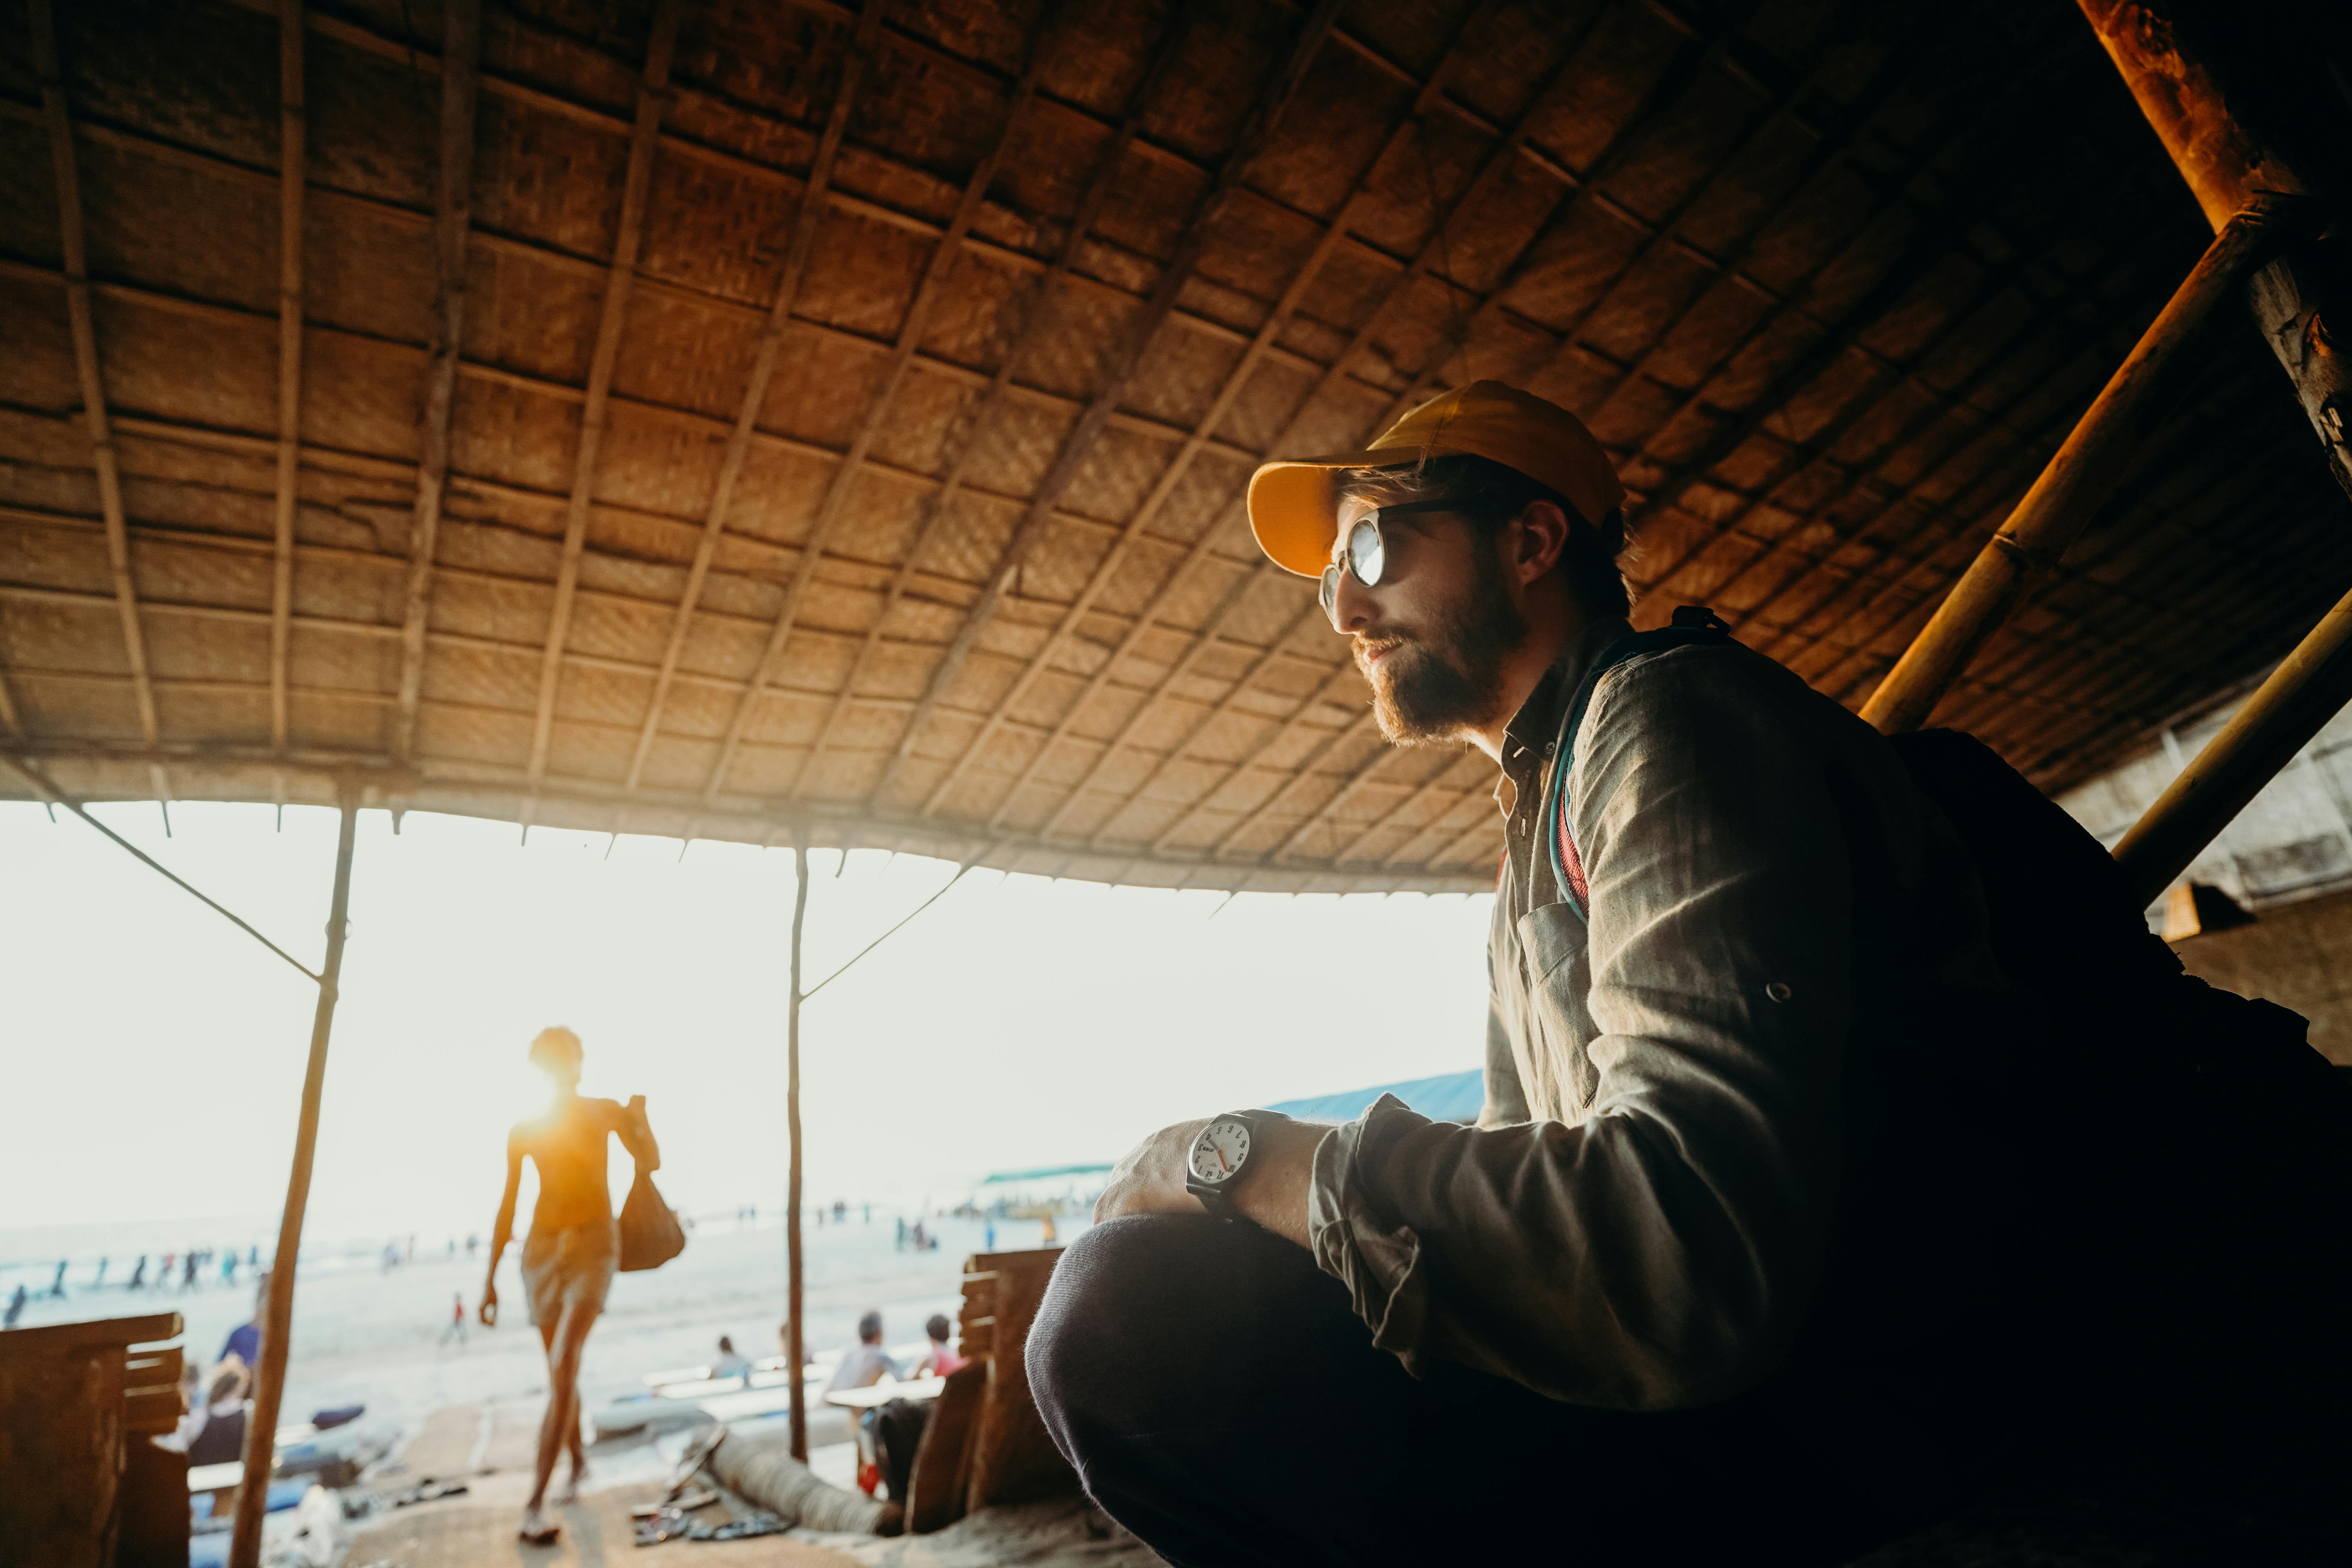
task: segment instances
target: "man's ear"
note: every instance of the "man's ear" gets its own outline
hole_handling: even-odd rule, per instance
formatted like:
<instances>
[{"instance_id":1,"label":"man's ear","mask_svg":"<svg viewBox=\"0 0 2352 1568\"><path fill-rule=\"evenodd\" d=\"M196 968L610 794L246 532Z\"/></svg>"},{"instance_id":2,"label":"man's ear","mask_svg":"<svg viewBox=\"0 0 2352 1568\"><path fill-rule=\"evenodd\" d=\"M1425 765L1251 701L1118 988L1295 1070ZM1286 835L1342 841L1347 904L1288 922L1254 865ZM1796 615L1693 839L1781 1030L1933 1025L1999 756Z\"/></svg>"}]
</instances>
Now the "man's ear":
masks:
<instances>
[{"instance_id":1,"label":"man's ear","mask_svg":"<svg viewBox=\"0 0 2352 1568\"><path fill-rule=\"evenodd\" d=\"M1538 580L1554 570L1566 545L1571 522L1564 509L1553 501L1538 500L1528 503L1517 519L1518 527L1512 536L1512 558L1507 564L1522 586Z\"/></svg>"}]
</instances>

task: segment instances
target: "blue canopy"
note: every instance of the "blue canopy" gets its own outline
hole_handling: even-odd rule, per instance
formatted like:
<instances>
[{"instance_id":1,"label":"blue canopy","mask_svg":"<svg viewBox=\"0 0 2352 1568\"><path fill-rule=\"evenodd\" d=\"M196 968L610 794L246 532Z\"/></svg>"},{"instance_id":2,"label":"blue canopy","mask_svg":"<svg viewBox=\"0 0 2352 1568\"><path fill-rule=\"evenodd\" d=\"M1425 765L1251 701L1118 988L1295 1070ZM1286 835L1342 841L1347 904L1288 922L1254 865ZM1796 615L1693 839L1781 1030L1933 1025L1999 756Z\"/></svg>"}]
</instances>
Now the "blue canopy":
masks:
<instances>
[{"instance_id":1,"label":"blue canopy","mask_svg":"<svg viewBox=\"0 0 2352 1568\"><path fill-rule=\"evenodd\" d=\"M1432 1119L1469 1123L1475 1121L1484 1104L1483 1069L1471 1070L1280 1102L1266 1108L1299 1119L1338 1121L1354 1120L1384 1094L1394 1094L1414 1110Z\"/></svg>"}]
</instances>

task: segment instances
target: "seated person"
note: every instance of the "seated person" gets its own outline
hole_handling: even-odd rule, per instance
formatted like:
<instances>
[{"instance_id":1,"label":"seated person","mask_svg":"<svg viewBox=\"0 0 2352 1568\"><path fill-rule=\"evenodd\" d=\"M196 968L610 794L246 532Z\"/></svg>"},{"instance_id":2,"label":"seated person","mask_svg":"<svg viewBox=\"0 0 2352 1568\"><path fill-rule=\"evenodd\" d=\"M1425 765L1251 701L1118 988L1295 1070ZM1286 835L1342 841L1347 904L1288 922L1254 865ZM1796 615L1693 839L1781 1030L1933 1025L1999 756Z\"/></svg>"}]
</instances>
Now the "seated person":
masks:
<instances>
[{"instance_id":1,"label":"seated person","mask_svg":"<svg viewBox=\"0 0 2352 1568\"><path fill-rule=\"evenodd\" d=\"M722 1335L718 1343L719 1355L712 1367L711 1375L714 1379L739 1377L748 1378L752 1370L752 1363L735 1350L729 1336Z\"/></svg>"},{"instance_id":2,"label":"seated person","mask_svg":"<svg viewBox=\"0 0 2352 1568\"><path fill-rule=\"evenodd\" d=\"M857 1326L858 1342L846 1351L824 1392L828 1393L868 1387L887 1375L895 1380L902 1375L897 1363L882 1349L883 1320L879 1310L868 1310L860 1317Z\"/></svg>"},{"instance_id":3,"label":"seated person","mask_svg":"<svg viewBox=\"0 0 2352 1568\"><path fill-rule=\"evenodd\" d=\"M1625 490L1595 437L1567 410L1496 382L1476 382L1409 413L1365 450L1259 468L1248 490L1253 531L1277 565L1314 577L1391 743L1473 745L1496 763L1505 847L1490 929L1485 1108L1475 1127L1429 1121L1390 1096L1337 1128L1247 1110L1171 1124L1128 1154L1055 1270L1025 1345L1026 1374L1050 1433L1097 1502L1171 1564L1841 1563L2008 1479L2096 1461L2137 1480L2161 1460L2198 1483L2221 1460L2323 1478L2340 1445L2342 1274L2352 1101L2284 1010L2206 992L2144 929L2118 881L2118 982L2083 1000L2021 988L1996 955L1980 864L1913 756L1697 611L1634 641L1621 568ZM1297 980L1306 989L1409 986L1443 955L1373 952ZM2294 1146L2313 1148L2307 1184L2245 1175ZM2087 837L2086 888L2114 870ZM1678 553L1701 514L1669 516Z\"/></svg>"},{"instance_id":4,"label":"seated person","mask_svg":"<svg viewBox=\"0 0 2352 1568\"><path fill-rule=\"evenodd\" d=\"M935 1313L926 1322L926 1333L929 1343L925 1354L917 1361L909 1375L916 1378L929 1376L946 1377L967 1363L967 1359L956 1353L948 1344L954 1327L944 1313Z\"/></svg>"},{"instance_id":5,"label":"seated person","mask_svg":"<svg viewBox=\"0 0 2352 1568\"><path fill-rule=\"evenodd\" d=\"M245 1367L234 1362L226 1362L215 1367L203 1399L183 1415L173 1434L156 1439L158 1446L187 1454L191 1467L242 1460L247 1422L246 1391L247 1381Z\"/></svg>"}]
</instances>

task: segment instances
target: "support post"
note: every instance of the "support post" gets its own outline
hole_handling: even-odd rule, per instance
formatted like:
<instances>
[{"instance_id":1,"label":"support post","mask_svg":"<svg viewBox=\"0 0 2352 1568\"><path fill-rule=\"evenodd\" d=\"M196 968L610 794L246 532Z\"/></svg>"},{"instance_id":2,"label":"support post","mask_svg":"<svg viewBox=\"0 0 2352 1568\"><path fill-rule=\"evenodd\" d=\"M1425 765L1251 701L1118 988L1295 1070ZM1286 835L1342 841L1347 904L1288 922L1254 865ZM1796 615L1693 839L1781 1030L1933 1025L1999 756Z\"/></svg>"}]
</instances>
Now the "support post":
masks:
<instances>
[{"instance_id":1,"label":"support post","mask_svg":"<svg viewBox=\"0 0 2352 1568\"><path fill-rule=\"evenodd\" d=\"M2114 850L2137 900L2152 901L2352 698L2352 594L2346 595L2130 828Z\"/></svg>"},{"instance_id":2,"label":"support post","mask_svg":"<svg viewBox=\"0 0 2352 1568\"><path fill-rule=\"evenodd\" d=\"M789 1427L791 1454L804 1464L808 1457L805 1404L802 1220L803 1164L801 1108L800 1025L803 998L803 936L808 889L808 858L806 845L796 836L794 849L795 889L791 937L787 1053L787 1121L789 1163L786 1222L788 1289L785 1354L789 1364Z\"/></svg>"},{"instance_id":3,"label":"support post","mask_svg":"<svg viewBox=\"0 0 2352 1568\"><path fill-rule=\"evenodd\" d=\"M2331 193L2296 143L2294 86L2315 97L2327 90L2303 61L2228 58L2232 18L2207 0L2077 0L2084 14L2205 215L2218 230L2248 201L2278 192L2318 205ZM2352 594L2331 610L2120 841L2115 851L2137 896L2153 900L2352 697ZM2352 268L2341 235L2305 237L2252 276L2246 292L2256 325L2285 371L2340 489L2352 489L2352 342L2344 315L2352 309Z\"/></svg>"},{"instance_id":4,"label":"support post","mask_svg":"<svg viewBox=\"0 0 2352 1568\"><path fill-rule=\"evenodd\" d=\"M359 788L347 779L339 781L341 818L324 964L321 971L290 1174L262 1324L259 1367L246 1436L243 1481L239 1488L229 1561L232 1568L258 1568L264 1517L289 1342L297 1265L316 1147L323 1078L345 942Z\"/></svg>"},{"instance_id":5,"label":"support post","mask_svg":"<svg viewBox=\"0 0 2352 1568\"><path fill-rule=\"evenodd\" d=\"M2213 242L2075 425L2058 451L1862 710L1862 717L1885 733L1918 729L1977 652L2078 536L2153 424L2168 370L2219 303L2289 244L2311 237L2325 221L2319 204L2306 197L2257 195L2222 225Z\"/></svg>"},{"instance_id":6,"label":"support post","mask_svg":"<svg viewBox=\"0 0 2352 1568\"><path fill-rule=\"evenodd\" d=\"M2343 198L2315 176L2321 171L2294 142L2297 94L2329 100L2338 89L2286 46L2258 60L2227 59L2231 19L2214 0L2078 0L2079 6L2215 230L2260 193ZM2340 488L2352 489L2352 265L2341 235L2301 243L2262 268L2250 281L2246 294L2258 329L2287 373ZM2306 142L2314 127L2300 127Z\"/></svg>"}]
</instances>

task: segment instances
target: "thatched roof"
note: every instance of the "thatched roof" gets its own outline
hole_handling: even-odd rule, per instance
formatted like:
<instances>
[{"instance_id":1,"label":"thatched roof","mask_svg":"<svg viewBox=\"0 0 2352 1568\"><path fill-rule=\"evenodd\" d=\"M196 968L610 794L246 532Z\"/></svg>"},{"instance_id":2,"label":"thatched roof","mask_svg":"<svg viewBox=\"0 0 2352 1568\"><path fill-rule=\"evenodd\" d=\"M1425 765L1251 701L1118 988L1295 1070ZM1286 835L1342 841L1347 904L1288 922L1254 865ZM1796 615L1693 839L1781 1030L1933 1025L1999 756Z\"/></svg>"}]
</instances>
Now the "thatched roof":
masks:
<instances>
[{"instance_id":1,"label":"thatched roof","mask_svg":"<svg viewBox=\"0 0 2352 1568\"><path fill-rule=\"evenodd\" d=\"M1753 3L982 0L529 0L483 16L474 76L433 0L296 5L291 77L275 5L90 0L56 7L52 90L37 1L0 11L0 738L87 797L327 798L326 767L366 770L378 803L625 831L904 847L1073 876L1216 887L1484 889L1500 845L1486 763L1473 753L1387 751L1308 588L1255 556L1238 500L1258 458L1355 444L1411 403L1474 375L1508 378L1575 407L1616 456L1636 497L1643 620L1703 601L1831 694L1858 705L2206 244L2200 216L2072 5L2041 0L1950 7ZM2163 717L2281 654L2347 580L2352 540L2284 376L2234 314L2189 397L2041 600L1988 647L1942 709L2051 786L2083 777Z\"/></svg>"}]
</instances>

